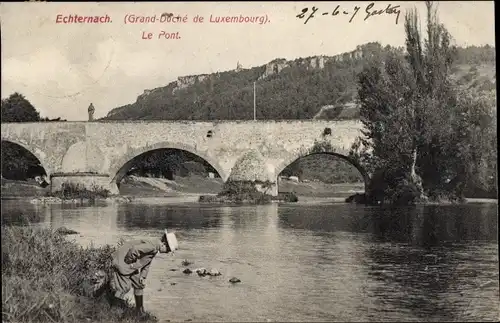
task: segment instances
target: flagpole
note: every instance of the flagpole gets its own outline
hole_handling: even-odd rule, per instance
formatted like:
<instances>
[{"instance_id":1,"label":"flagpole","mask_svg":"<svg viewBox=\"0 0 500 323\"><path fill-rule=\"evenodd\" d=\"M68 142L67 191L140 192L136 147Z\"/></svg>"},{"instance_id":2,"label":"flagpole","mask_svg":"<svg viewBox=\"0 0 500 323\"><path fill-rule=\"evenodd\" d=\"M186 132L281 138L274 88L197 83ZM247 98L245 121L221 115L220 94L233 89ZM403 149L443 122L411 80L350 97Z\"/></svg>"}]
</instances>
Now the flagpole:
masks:
<instances>
[{"instance_id":1,"label":"flagpole","mask_svg":"<svg viewBox=\"0 0 500 323\"><path fill-rule=\"evenodd\" d=\"M256 121L256 82L254 82L254 121Z\"/></svg>"}]
</instances>

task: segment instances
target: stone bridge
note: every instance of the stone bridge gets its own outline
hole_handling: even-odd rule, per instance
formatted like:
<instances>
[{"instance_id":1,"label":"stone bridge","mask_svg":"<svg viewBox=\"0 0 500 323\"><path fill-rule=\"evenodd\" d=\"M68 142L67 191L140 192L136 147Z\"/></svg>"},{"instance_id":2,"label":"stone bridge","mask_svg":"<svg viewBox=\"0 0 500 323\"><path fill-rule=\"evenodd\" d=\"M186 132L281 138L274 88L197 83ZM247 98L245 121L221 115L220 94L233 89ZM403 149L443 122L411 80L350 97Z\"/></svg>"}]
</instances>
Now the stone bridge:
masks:
<instances>
[{"instance_id":1,"label":"stone bridge","mask_svg":"<svg viewBox=\"0 0 500 323\"><path fill-rule=\"evenodd\" d=\"M53 191L58 190L63 182L69 181L84 184L88 187L95 185L109 189L113 193L118 193L119 183L135 157L152 150L169 148L185 150L204 159L214 167L224 181L230 180L271 181L272 185L272 194L277 195L277 176L289 165L301 157L320 152L336 155L353 163L365 179L365 186L368 178L364 170L347 157L350 147L361 132L362 124L358 121L295 120L291 121L148 121L6 123L1 125L1 139L20 145L35 155L45 169ZM330 143L322 147L332 147L321 150L315 149L318 143Z\"/></svg>"}]
</instances>

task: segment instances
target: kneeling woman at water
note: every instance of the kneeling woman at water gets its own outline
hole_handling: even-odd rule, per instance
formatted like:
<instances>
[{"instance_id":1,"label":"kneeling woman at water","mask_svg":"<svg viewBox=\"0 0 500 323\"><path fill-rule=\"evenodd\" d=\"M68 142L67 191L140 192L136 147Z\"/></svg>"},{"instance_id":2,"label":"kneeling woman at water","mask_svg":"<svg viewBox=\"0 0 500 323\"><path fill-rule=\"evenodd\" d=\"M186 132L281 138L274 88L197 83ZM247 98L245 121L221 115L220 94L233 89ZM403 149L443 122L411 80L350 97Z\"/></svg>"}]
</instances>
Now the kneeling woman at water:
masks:
<instances>
[{"instance_id":1,"label":"kneeling woman at water","mask_svg":"<svg viewBox=\"0 0 500 323\"><path fill-rule=\"evenodd\" d=\"M161 239L148 239L128 241L118 248L118 249L113 255L113 271L110 282L110 287L114 294L116 305L126 306L125 296L133 287L136 307L138 314L144 313L143 304L143 292L145 287L145 283L151 263L155 256L159 253L167 253L175 251L178 246L176 238L173 233L167 233L166 229Z\"/></svg>"}]
</instances>

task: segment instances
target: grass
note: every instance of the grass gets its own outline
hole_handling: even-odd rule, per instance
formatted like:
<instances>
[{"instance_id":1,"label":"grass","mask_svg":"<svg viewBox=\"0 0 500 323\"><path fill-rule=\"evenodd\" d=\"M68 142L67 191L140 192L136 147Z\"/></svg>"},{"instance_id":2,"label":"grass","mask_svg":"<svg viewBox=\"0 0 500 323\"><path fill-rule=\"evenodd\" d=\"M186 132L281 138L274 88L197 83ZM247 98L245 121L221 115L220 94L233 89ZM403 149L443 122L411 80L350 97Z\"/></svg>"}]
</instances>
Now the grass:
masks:
<instances>
[{"instance_id":1,"label":"grass","mask_svg":"<svg viewBox=\"0 0 500 323\"><path fill-rule=\"evenodd\" d=\"M95 283L92 278L97 272L108 273L111 267L111 256L115 247L107 246L96 248L92 247L84 248L71 241L66 240L62 234L53 230L36 228L25 226L2 226L1 231L2 257L2 320L6 322L133 322L137 321L133 307L124 310L110 306L108 297L109 293L95 294ZM156 318L149 313L141 321L155 322Z\"/></svg>"},{"instance_id":2,"label":"grass","mask_svg":"<svg viewBox=\"0 0 500 323\"><path fill-rule=\"evenodd\" d=\"M90 190L81 184L68 182L70 183L63 183L61 186L61 190L54 192L48 192L46 196L62 198L63 200L74 199L80 199L82 200L87 199L93 201L98 198L106 198L110 196L110 191L99 186L93 185Z\"/></svg>"},{"instance_id":3,"label":"grass","mask_svg":"<svg viewBox=\"0 0 500 323\"><path fill-rule=\"evenodd\" d=\"M37 196L44 196L50 191L50 187L43 188L38 185L34 180L21 181L17 180L11 180L2 178L1 181L2 192L2 196L18 197Z\"/></svg>"},{"instance_id":4,"label":"grass","mask_svg":"<svg viewBox=\"0 0 500 323\"><path fill-rule=\"evenodd\" d=\"M128 176L124 178L120 184L120 194L130 196L155 196L159 197L168 196L181 196L184 194L207 194L220 192L223 186L223 181L219 178L209 178L197 175L193 175L185 177L176 176L175 181L171 181L160 178Z\"/></svg>"}]
</instances>

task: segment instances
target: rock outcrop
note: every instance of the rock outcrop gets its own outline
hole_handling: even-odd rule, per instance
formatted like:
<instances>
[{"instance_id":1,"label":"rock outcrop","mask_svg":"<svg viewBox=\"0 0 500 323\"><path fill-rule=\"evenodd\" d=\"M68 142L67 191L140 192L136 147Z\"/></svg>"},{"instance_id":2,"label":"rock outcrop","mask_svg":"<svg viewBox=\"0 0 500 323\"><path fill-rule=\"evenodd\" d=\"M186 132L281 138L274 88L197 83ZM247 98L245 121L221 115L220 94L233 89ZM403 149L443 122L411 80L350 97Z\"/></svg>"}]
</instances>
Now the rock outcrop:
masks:
<instances>
[{"instance_id":1,"label":"rock outcrop","mask_svg":"<svg viewBox=\"0 0 500 323\"><path fill-rule=\"evenodd\" d=\"M297 66L305 67L308 70L322 70L328 62L343 62L351 60L358 60L363 59L371 55L381 49L381 45L377 43L370 43L358 46L353 51L332 56L321 55L304 58L300 58L293 60L287 60L283 58L275 59L260 67L263 71L258 80L265 79L273 75L279 74L288 67ZM190 87L197 83L201 83L205 82L211 78L218 78L223 73L214 73L212 74L205 74L185 76L178 77L176 80L163 87L145 90L137 99L137 103L146 100L149 96L156 95L172 95L178 91ZM113 109L108 113L107 117L110 117L124 110L128 109L130 105L127 105ZM243 71L242 65L238 62L235 69L227 72L238 72Z\"/></svg>"}]
</instances>

